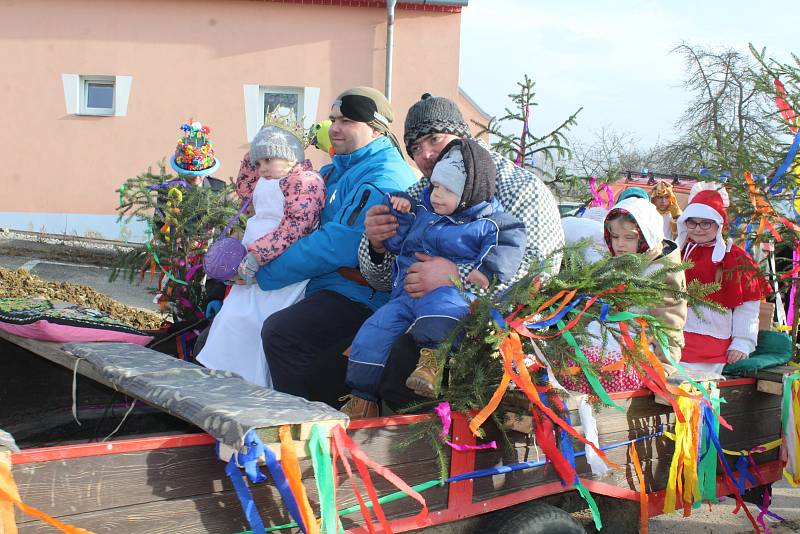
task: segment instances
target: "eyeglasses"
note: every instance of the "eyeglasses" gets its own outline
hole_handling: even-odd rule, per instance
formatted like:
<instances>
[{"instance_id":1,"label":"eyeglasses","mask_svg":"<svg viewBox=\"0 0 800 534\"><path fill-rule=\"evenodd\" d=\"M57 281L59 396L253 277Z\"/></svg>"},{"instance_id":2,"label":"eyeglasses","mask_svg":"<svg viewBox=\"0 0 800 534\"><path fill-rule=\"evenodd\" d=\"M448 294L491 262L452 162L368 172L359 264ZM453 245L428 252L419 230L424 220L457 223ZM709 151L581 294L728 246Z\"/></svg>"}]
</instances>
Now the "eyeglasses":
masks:
<instances>
[{"instance_id":1,"label":"eyeglasses","mask_svg":"<svg viewBox=\"0 0 800 534\"><path fill-rule=\"evenodd\" d=\"M689 229L694 229L698 227L703 230L707 230L717 223L709 220L703 220L699 221L692 219L686 219L686 227Z\"/></svg>"}]
</instances>

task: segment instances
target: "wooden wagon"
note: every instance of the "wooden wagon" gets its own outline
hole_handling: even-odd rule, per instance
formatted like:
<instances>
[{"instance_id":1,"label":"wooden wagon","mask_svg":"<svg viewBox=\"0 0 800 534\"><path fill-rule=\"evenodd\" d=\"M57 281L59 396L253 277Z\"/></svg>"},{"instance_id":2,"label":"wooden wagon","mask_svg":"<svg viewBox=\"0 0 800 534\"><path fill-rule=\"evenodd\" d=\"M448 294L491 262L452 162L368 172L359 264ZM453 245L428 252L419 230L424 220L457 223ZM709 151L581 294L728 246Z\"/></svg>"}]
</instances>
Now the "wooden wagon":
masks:
<instances>
[{"instance_id":1,"label":"wooden wagon","mask_svg":"<svg viewBox=\"0 0 800 534\"><path fill-rule=\"evenodd\" d=\"M160 408L137 403L131 410L129 400L90 366L82 365L59 344L34 341L3 333L0 337L0 427L14 434L20 447L19 452L1 452L12 464L12 473L23 501L66 523L96 532L174 533L181 532L237 533L250 528L220 457L217 440L195 426L163 412ZM661 514L674 445L662 431L672 429L676 420L672 407L657 403L647 390L611 394L625 412L603 407L596 415L600 446L621 467L600 478L592 475L585 458L578 453L575 466L582 482L598 502L605 532L637 532L641 496L636 467L628 454L631 440L641 462L647 497L647 516ZM383 504L395 533L509 509L516 511L533 501L545 502L571 513L586 507L572 487L561 483L551 466L540 466L433 486L422 492L430 511L422 526L414 518L421 506L409 498ZM431 415L405 415L350 421L346 431L371 459L391 469L410 486L439 479L439 465L433 445L427 440L409 440L416 424ZM781 438L781 396L759 391L755 377L720 381L721 395L727 400L720 413L733 427L734 431L721 430L722 447L734 451L745 450ZM449 451L449 477L545 458L529 434L511 430L512 449ZM292 523L273 485L265 483L252 487L254 500L267 527ZM769 485L781 477L782 466L777 448L754 456L758 466L755 483L747 482L748 487ZM460 444L475 443L464 415L455 413L451 441ZM317 506L317 492L310 460L300 459L302 478L313 507ZM18 511L17 524L22 534L54 531L51 527ZM348 532L368 532L359 512L341 516ZM356 503L348 484L340 485L336 499L340 509ZM735 489L720 476L717 485L719 495L733 494ZM396 489L375 476L378 495L390 494ZM492 529L502 532L500 516L488 515ZM114 435L105 440L128 412L125 422ZM578 413L572 411L572 421L579 425Z\"/></svg>"}]
</instances>

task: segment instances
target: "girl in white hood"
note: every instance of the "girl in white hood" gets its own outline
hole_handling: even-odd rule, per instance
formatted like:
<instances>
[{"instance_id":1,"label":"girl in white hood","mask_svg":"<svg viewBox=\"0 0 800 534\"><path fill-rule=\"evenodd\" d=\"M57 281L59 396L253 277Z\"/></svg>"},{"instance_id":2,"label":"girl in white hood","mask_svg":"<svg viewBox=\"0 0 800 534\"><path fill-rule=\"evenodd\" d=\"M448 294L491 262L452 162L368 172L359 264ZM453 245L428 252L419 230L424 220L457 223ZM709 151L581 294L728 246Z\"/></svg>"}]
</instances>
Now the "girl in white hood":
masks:
<instances>
[{"instance_id":1,"label":"girl in white hood","mask_svg":"<svg viewBox=\"0 0 800 534\"><path fill-rule=\"evenodd\" d=\"M681 264L680 253L676 243L664 238L662 217L658 213L654 205L647 200L636 197L628 197L616 204L606 216L604 223L605 241L611 255L616 256L629 253L645 254L649 262L643 271L643 275L669 265ZM666 293L660 305L644 310L630 310L654 316L666 330L671 356L674 361L680 361L683 342L682 330L687 316L687 301ZM620 346L612 336L605 336L605 346L603 346L599 323L595 322L588 325L588 330L598 341L597 345L581 347L590 362L602 362L603 367L608 367L622 359ZM605 389L609 392L640 389L642 383L635 371L630 368L606 371L599 378ZM685 273L681 272L667 274L666 282L677 290L686 291ZM587 393L593 392L585 380L572 378L564 381L565 387ZM657 345L653 350L665 366L667 372L674 371Z\"/></svg>"}]
</instances>

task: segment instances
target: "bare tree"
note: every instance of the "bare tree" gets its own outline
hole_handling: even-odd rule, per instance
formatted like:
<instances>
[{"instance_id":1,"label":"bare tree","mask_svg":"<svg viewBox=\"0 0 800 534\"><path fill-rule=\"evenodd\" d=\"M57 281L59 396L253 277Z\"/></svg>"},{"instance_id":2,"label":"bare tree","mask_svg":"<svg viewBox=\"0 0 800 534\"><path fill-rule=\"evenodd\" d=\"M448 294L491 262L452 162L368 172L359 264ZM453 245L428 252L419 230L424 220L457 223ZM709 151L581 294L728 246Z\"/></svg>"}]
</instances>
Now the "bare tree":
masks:
<instances>
[{"instance_id":1,"label":"bare tree","mask_svg":"<svg viewBox=\"0 0 800 534\"><path fill-rule=\"evenodd\" d=\"M746 169L755 172L766 172L771 162L764 158L757 147L774 145L776 141L776 131L770 117L770 101L763 92L756 90L752 59L733 49L712 50L684 43L672 50L684 57L687 76L683 86L692 94L692 101L676 125L683 132L679 139L670 145L665 152L666 159L699 169L707 166L709 161L722 155L729 164L731 173L738 174Z\"/></svg>"}]
</instances>

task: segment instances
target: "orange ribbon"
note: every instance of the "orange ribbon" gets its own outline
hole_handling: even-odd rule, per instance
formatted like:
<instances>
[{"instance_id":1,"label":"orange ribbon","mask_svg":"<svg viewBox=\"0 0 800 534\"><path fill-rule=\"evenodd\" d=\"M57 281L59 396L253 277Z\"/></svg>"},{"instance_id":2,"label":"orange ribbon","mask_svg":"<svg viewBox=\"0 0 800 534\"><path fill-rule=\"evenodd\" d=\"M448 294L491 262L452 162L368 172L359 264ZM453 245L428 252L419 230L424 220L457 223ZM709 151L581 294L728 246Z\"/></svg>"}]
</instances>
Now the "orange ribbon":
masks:
<instances>
[{"instance_id":1,"label":"orange ribbon","mask_svg":"<svg viewBox=\"0 0 800 534\"><path fill-rule=\"evenodd\" d=\"M6 462L0 460L0 531L10 534L16 534L17 529L11 504L17 506L21 511L54 527L67 534L93 534L90 531L64 523L33 507L27 505L22 501L10 470L10 465Z\"/></svg>"},{"instance_id":2,"label":"orange ribbon","mask_svg":"<svg viewBox=\"0 0 800 534\"><path fill-rule=\"evenodd\" d=\"M643 473L635 442L629 444L629 452L632 464L633 464L637 478L639 482L640 502L640 534L647 534L648 530L649 517L648 502L648 496Z\"/></svg>"},{"instance_id":3,"label":"orange ribbon","mask_svg":"<svg viewBox=\"0 0 800 534\"><path fill-rule=\"evenodd\" d=\"M551 409L543 404L527 370L524 364L524 357L519 336L512 331L501 343L500 352L503 357L503 361L505 372L514 381L515 385L523 391L536 408L543 412L556 424L570 435L584 444L592 447L608 465L615 468L620 466L610 461L602 450L579 434L573 427L562 419ZM513 359L518 372L514 372L512 364Z\"/></svg>"},{"instance_id":4,"label":"orange ribbon","mask_svg":"<svg viewBox=\"0 0 800 534\"><path fill-rule=\"evenodd\" d=\"M279 437L281 445L281 458L280 462L291 490L299 509L300 514L306 527L306 532L310 534L319 534L320 530L319 525L309 502L307 494L301 478L301 474L293 440L292 439L289 425L283 425L279 427Z\"/></svg>"}]
</instances>

